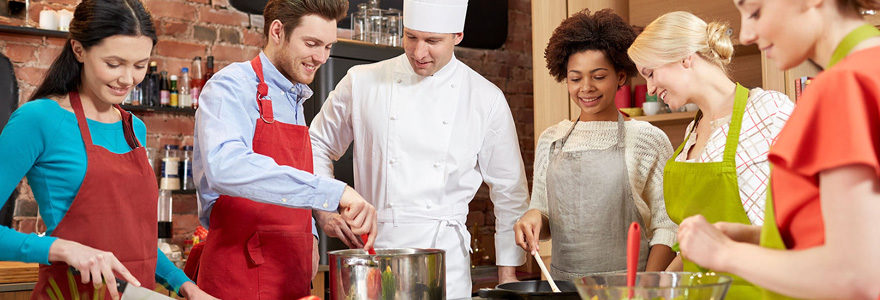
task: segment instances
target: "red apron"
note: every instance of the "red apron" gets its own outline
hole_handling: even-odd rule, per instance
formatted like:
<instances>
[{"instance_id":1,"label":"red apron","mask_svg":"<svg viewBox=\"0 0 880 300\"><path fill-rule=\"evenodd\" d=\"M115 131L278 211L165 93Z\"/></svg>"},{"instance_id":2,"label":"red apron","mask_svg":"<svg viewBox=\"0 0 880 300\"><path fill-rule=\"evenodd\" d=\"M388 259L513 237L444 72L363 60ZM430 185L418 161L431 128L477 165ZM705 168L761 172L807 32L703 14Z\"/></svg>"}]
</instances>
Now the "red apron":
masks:
<instances>
[{"instance_id":1,"label":"red apron","mask_svg":"<svg viewBox=\"0 0 880 300\"><path fill-rule=\"evenodd\" d=\"M297 209L262 203L243 198L221 195L214 204L210 217L210 231L199 263L198 284L205 292L222 299L295 299L309 295L312 269L312 256L311 209ZM307 127L274 121L271 100L266 98L268 88L263 78L262 66L258 55L250 62L259 80L257 100L260 117L257 121L253 141L253 152L274 158L276 164L289 166L312 173L313 167L311 146Z\"/></svg>"},{"instance_id":2,"label":"red apron","mask_svg":"<svg viewBox=\"0 0 880 300\"><path fill-rule=\"evenodd\" d=\"M152 289L155 284L157 253L157 206L158 192L156 179L147 157L145 148L140 146L132 128L132 118L129 113L116 106L120 112L126 141L133 150L123 154L115 154L102 147L93 144L78 92L71 92L68 98L75 113L87 156L87 170L79 190L69 209L53 232L52 236L77 242L87 246L113 253L132 274L146 287ZM91 299L95 296L110 300L110 294L104 286L97 292L105 295L96 295L92 284L82 284L80 276L74 276L68 270L68 265L62 262L55 262L51 265L40 265L38 282L30 299Z\"/></svg>"}]
</instances>

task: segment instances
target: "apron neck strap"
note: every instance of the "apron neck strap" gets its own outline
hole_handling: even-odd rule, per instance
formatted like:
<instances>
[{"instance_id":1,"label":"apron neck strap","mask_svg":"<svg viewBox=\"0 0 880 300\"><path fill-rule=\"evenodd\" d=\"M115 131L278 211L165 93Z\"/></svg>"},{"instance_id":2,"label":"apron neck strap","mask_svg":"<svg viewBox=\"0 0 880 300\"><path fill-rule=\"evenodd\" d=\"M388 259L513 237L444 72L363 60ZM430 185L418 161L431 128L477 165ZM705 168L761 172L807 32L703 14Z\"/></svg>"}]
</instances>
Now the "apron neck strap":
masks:
<instances>
[{"instance_id":1,"label":"apron neck strap","mask_svg":"<svg viewBox=\"0 0 880 300\"><path fill-rule=\"evenodd\" d=\"M261 119L266 123L274 123L274 116L272 108L271 100L268 96L268 86L265 82L264 78L262 65L260 56L258 55L251 60L251 65L259 81L257 88L257 93L256 98Z\"/></svg>"},{"instance_id":2,"label":"apron neck strap","mask_svg":"<svg viewBox=\"0 0 880 300\"><path fill-rule=\"evenodd\" d=\"M618 110L617 126L618 134L618 140L616 144L619 147L623 147L625 144L625 128L623 116ZM579 121L578 119L572 120L573 124L569 128L566 133L562 138L551 143L551 152L553 148L553 144L557 143L561 143L560 148L561 149L567 141Z\"/></svg>"},{"instance_id":3,"label":"apron neck strap","mask_svg":"<svg viewBox=\"0 0 880 300\"><path fill-rule=\"evenodd\" d=\"M880 31L871 24L865 24L855 29L845 36L837 46L832 55L831 59L826 68L830 68L835 65L844 58L860 43L865 40L876 36L880 36Z\"/></svg>"},{"instance_id":4,"label":"apron neck strap","mask_svg":"<svg viewBox=\"0 0 880 300\"><path fill-rule=\"evenodd\" d=\"M74 111L82 138L84 143L87 147L93 145L92 139L86 117L85 117L81 99L77 91L71 91L68 95L69 101ZM118 104L114 104L113 107L120 112L124 135L128 145L133 149L140 147L140 143L137 139L133 130L131 114L121 108Z\"/></svg>"},{"instance_id":5,"label":"apron neck strap","mask_svg":"<svg viewBox=\"0 0 880 300\"><path fill-rule=\"evenodd\" d=\"M92 146L92 140L86 118L84 115L81 99L77 91L70 91L69 94L69 101L74 111L83 141L86 147Z\"/></svg>"},{"instance_id":6,"label":"apron neck strap","mask_svg":"<svg viewBox=\"0 0 880 300\"><path fill-rule=\"evenodd\" d=\"M739 136L741 131L742 121L744 115L745 107L748 101L749 90L737 83L736 88L733 111L731 117L730 124L725 145L724 158L723 156L724 161L734 161L739 140Z\"/></svg>"}]
</instances>

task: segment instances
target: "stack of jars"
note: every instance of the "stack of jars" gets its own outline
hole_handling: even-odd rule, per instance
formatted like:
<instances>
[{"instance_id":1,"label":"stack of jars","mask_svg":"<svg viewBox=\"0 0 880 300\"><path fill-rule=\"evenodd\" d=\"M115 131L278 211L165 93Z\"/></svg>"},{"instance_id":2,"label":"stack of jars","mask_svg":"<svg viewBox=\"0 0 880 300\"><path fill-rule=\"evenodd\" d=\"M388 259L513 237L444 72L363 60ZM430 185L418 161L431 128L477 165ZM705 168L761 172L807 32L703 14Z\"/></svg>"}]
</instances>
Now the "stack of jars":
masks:
<instances>
[{"instance_id":1,"label":"stack of jars","mask_svg":"<svg viewBox=\"0 0 880 300\"><path fill-rule=\"evenodd\" d=\"M396 9L381 9L379 6L379 0L370 0L369 3L362 3L358 5L358 9L352 13L351 20L352 39L364 41L372 43L397 47L401 46L401 42L403 31L403 26L401 12Z\"/></svg>"}]
</instances>

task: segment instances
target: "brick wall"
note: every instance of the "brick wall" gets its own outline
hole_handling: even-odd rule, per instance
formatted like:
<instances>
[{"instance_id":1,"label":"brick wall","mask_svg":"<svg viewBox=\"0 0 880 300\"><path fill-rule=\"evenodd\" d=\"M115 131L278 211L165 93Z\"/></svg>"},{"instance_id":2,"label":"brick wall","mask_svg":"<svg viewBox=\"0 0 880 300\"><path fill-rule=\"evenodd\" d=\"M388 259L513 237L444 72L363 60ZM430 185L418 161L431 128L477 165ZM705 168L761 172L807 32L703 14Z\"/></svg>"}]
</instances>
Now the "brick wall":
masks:
<instances>
[{"instance_id":1,"label":"brick wall","mask_svg":"<svg viewBox=\"0 0 880 300\"><path fill-rule=\"evenodd\" d=\"M181 67L188 67L195 56L215 55L215 71L232 62L249 60L258 53L261 45L263 20L261 16L250 16L232 9L225 0L145 0L146 6L151 10L160 42L154 48L153 59L159 63L159 70L168 70L170 74L177 74ZM456 56L502 89L506 95L516 123L521 149L529 178L531 174L534 146L531 62L530 0L509 0L509 22L508 39L500 49L488 50L456 48ZM49 66L65 44L65 39L0 33L0 51L9 57L13 62L20 89L19 103L23 104L40 82ZM193 120L191 114L135 113L146 123L148 131L147 147L158 148L165 144L192 144ZM480 190L472 203L468 223L480 244L478 248L485 249L486 259L475 254L475 259L488 263L494 262L494 216L487 189L484 185ZM198 223L194 195L174 195L174 235L177 242L189 235ZM17 202L16 229L31 232L38 221L36 217L36 205L27 185L23 182ZM79 0L31 0L29 25L38 24L37 16L44 7L72 10ZM0 17L0 24L23 26L24 19Z\"/></svg>"}]
</instances>

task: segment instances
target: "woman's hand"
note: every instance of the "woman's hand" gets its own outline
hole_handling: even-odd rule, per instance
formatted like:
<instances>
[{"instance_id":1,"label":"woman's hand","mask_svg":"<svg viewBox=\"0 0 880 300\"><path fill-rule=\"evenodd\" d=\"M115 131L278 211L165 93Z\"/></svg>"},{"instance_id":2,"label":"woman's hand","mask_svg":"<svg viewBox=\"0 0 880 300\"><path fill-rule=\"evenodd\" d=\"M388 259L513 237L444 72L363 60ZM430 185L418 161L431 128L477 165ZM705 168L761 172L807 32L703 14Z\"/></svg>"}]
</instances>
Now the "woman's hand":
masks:
<instances>
[{"instance_id":1,"label":"woman's hand","mask_svg":"<svg viewBox=\"0 0 880 300\"><path fill-rule=\"evenodd\" d=\"M111 252L103 251L68 240L58 239L51 246L49 252L49 261L58 262L63 262L75 269L81 274L81 281L84 285L90 282L94 285L95 289L100 289L105 282L112 299L119 299L114 272L120 274L128 283L139 287L140 283Z\"/></svg>"},{"instance_id":2,"label":"woman's hand","mask_svg":"<svg viewBox=\"0 0 880 300\"><path fill-rule=\"evenodd\" d=\"M734 241L753 244L760 244L761 226L743 224L739 223L721 222L715 222L713 225L728 237Z\"/></svg>"},{"instance_id":3,"label":"woman's hand","mask_svg":"<svg viewBox=\"0 0 880 300\"><path fill-rule=\"evenodd\" d=\"M538 243L540 238L544 223L544 218L540 211L536 209L529 210L518 220L514 226L515 236L517 245L524 249L527 253L533 253L539 251Z\"/></svg>"},{"instance_id":4,"label":"woman's hand","mask_svg":"<svg viewBox=\"0 0 880 300\"><path fill-rule=\"evenodd\" d=\"M719 271L726 271L724 264L726 261L725 254L735 242L732 240L720 230L711 224L701 215L696 215L683 220L679 226L678 239L682 255L700 266Z\"/></svg>"},{"instance_id":5,"label":"woman's hand","mask_svg":"<svg viewBox=\"0 0 880 300\"><path fill-rule=\"evenodd\" d=\"M202 290L192 282L188 281L181 285L180 290L181 294L187 299L191 300L195 299L202 300L215 300L219 299L208 294Z\"/></svg>"}]
</instances>

